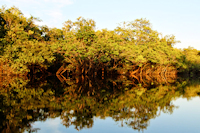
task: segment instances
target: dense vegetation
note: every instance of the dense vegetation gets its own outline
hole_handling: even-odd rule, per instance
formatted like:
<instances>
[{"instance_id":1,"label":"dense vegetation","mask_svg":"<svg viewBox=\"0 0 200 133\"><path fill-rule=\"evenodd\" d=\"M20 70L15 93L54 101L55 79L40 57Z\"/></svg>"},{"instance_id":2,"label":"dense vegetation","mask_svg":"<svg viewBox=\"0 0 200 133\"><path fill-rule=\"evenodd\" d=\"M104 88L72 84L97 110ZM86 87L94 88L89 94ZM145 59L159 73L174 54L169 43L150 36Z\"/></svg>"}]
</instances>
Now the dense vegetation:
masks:
<instances>
[{"instance_id":1,"label":"dense vegetation","mask_svg":"<svg viewBox=\"0 0 200 133\"><path fill-rule=\"evenodd\" d=\"M138 19L132 22L125 22L113 30L104 29L100 30L95 29L96 24L93 20L80 17L74 22L69 20L65 22L62 29L53 28L49 28L46 26L39 26L35 24L35 21L40 21L34 17L27 18L22 14L20 10L14 7L7 9L3 6L0 10L0 55L1 69L3 73L16 74L26 74L30 71L32 75L38 72L45 74L64 73L67 69L74 73L81 73L87 75L91 75L102 69L108 72L116 72L120 74L128 74L130 75L137 72L138 74L145 70L160 70L160 72L170 72L175 68L178 72L196 70L196 73L199 69L199 51L191 48L181 50L171 47L177 42L173 35L164 37L158 32L152 29L150 23L145 19Z\"/></svg>"},{"instance_id":2,"label":"dense vegetation","mask_svg":"<svg viewBox=\"0 0 200 133\"><path fill-rule=\"evenodd\" d=\"M69 20L65 22L62 29L52 28L45 26L39 26L34 23L39 19L34 17L26 18L18 8L12 7L7 9L3 6L0 10L0 99L1 106L0 113L0 131L5 132L20 132L27 131L31 132L31 122L38 120L46 120L46 118L54 118L60 116L63 121L63 125L67 127L73 124L78 131L85 127L89 128L93 126L93 117L104 118L110 116L116 121L122 121L122 126L126 125L138 130L146 128L150 119L157 117L160 111L172 113L175 107L170 101L181 96L188 98L200 95L200 89L196 82L192 83L192 80L181 80L176 83L176 72L186 72L192 76L199 72L200 68L200 51L190 47L182 50L172 47L178 42L173 35L163 37L162 34L152 29L148 20L142 19L138 19L132 22L124 22L113 30L104 29L100 30L95 29L96 24L93 20L80 17L74 22ZM58 79L52 76L56 74ZM70 80L66 79L70 76Z\"/></svg>"}]
</instances>

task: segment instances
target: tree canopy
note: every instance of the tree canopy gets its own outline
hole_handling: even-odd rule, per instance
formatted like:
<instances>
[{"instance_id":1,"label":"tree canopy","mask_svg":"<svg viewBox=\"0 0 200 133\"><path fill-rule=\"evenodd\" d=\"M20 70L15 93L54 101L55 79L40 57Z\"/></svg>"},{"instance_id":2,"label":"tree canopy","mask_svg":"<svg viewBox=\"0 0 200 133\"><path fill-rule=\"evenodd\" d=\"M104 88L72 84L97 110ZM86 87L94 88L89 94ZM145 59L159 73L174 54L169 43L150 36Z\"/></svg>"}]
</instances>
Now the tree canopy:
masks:
<instances>
[{"instance_id":1,"label":"tree canopy","mask_svg":"<svg viewBox=\"0 0 200 133\"><path fill-rule=\"evenodd\" d=\"M100 30L95 29L96 25L95 21L91 19L87 19L80 17L75 21L67 20L64 24L62 29L53 28L49 28L46 26L39 26L34 23L40 20L32 16L30 18L26 18L18 8L14 7L7 9L3 6L0 10L0 30L1 28L0 37L0 60L11 67L12 73L21 73L21 74L29 72L37 67L39 71L45 71L49 68L54 66L57 64L62 64L67 69L74 69L78 67L79 70L86 71L99 69L103 67L112 70L118 71L119 68L123 69L124 73L134 70L132 68L143 67L146 65L159 66L172 66L178 70L181 71L191 67L188 62L198 63L198 61L191 61L193 60L199 58L199 54L194 55L196 58L189 58L186 50L181 50L171 47L177 42L174 35L169 35L162 37L162 34L151 28L151 23L145 19L137 19L131 22L124 22L113 30L104 29ZM198 69L200 65L194 65Z\"/></svg>"}]
</instances>

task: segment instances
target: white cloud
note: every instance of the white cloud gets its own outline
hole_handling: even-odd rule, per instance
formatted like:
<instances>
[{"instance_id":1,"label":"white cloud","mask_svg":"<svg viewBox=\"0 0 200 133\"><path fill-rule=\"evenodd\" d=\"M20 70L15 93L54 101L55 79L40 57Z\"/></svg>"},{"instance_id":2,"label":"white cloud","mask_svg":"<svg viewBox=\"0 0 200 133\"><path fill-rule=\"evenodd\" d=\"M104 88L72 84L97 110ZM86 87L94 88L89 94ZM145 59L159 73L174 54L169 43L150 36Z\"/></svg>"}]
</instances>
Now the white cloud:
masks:
<instances>
[{"instance_id":1,"label":"white cloud","mask_svg":"<svg viewBox=\"0 0 200 133\"><path fill-rule=\"evenodd\" d=\"M64 15L60 12L62 11L56 10L58 11L49 11L49 13L46 13L55 18L59 18L63 16Z\"/></svg>"},{"instance_id":2,"label":"white cloud","mask_svg":"<svg viewBox=\"0 0 200 133\"><path fill-rule=\"evenodd\" d=\"M62 10L65 6L68 6L72 4L76 0L2 0L7 7L9 8L14 5L15 6L20 9L25 16L27 17L31 16L28 14L30 14L41 19L43 21L41 22L37 22L37 24L42 25L46 25L52 27L56 27L59 25L58 29L59 28L61 28L61 24L66 20L63 20L64 16Z\"/></svg>"},{"instance_id":3,"label":"white cloud","mask_svg":"<svg viewBox=\"0 0 200 133\"><path fill-rule=\"evenodd\" d=\"M19 5L32 4L37 4L38 0L3 0L3 1L8 3L10 5L11 4L15 6ZM41 1L42 1L43 0L41 0Z\"/></svg>"},{"instance_id":4,"label":"white cloud","mask_svg":"<svg viewBox=\"0 0 200 133\"><path fill-rule=\"evenodd\" d=\"M43 0L46 2L57 3L65 5L68 5L73 3L73 1L69 0Z\"/></svg>"},{"instance_id":5,"label":"white cloud","mask_svg":"<svg viewBox=\"0 0 200 133\"><path fill-rule=\"evenodd\" d=\"M61 11L62 10L53 10L55 11L50 11L46 14L50 17L52 18L50 18L51 22L51 25L48 26L55 27L57 26L55 25L59 22L60 23L64 23L62 21L64 20L62 20L64 16L63 15Z\"/></svg>"},{"instance_id":6,"label":"white cloud","mask_svg":"<svg viewBox=\"0 0 200 133\"><path fill-rule=\"evenodd\" d=\"M26 4L30 5L35 4L53 4L57 5L62 4L62 6L73 4L73 0L2 0L9 3L15 4L19 5L17 4Z\"/></svg>"}]
</instances>

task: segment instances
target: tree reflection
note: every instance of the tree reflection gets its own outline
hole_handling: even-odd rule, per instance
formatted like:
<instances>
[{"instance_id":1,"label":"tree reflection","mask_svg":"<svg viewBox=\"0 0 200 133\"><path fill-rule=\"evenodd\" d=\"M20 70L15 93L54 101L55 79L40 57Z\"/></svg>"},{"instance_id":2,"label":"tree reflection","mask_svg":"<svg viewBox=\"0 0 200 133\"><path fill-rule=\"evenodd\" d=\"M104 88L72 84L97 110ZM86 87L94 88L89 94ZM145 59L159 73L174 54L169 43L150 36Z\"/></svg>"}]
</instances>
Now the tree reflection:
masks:
<instances>
[{"instance_id":1,"label":"tree reflection","mask_svg":"<svg viewBox=\"0 0 200 133\"><path fill-rule=\"evenodd\" d=\"M43 79L43 81L36 84L27 79L20 78L16 78L6 86L2 86L0 90L0 101L1 105L0 116L0 131L5 133L14 132L33 132L40 129L33 129L31 124L37 121L45 121L49 118L55 118L60 116L63 125L67 128L73 125L78 130L85 128L92 128L94 124L94 119L97 118L103 119L110 117L122 126L127 126L139 131L147 128L151 120L159 116L161 112L167 113L171 114L176 107L171 101L175 98L182 96L188 98L188 99L194 96L198 96L200 93L200 88L197 82L189 80L180 80L167 86L158 83L154 88L150 87L143 87L139 85L135 86L130 79L125 76L116 75L115 78L103 78L105 79L90 77L84 77L80 76L71 79L62 84L53 78Z\"/></svg>"}]
</instances>

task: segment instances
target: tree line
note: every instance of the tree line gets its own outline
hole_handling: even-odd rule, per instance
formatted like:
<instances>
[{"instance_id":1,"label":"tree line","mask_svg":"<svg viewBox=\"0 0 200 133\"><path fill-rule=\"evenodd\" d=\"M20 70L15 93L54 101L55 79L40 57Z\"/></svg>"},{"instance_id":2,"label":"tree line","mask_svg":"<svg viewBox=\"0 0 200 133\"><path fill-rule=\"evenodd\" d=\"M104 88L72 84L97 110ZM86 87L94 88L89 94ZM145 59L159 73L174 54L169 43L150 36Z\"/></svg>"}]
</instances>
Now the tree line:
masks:
<instances>
[{"instance_id":1,"label":"tree line","mask_svg":"<svg viewBox=\"0 0 200 133\"><path fill-rule=\"evenodd\" d=\"M18 8L14 7L8 8L2 7L0 10L0 63L2 73L19 74L27 74L29 73L34 74L39 72L44 74L51 73L63 73L68 70L74 73L80 73L86 75L93 75L99 71L114 72L121 74L134 75L132 74L140 75L143 71L160 70L158 73L169 73L175 70L178 72L189 72L191 71L198 72L200 67L199 62L200 56L200 51L189 47L189 48L181 50L172 47L178 42L173 35L162 36L162 34L151 28L151 23L145 19L137 19L131 22L124 22L113 30L102 29L100 30L96 30L96 24L94 20L80 17L74 22L70 20L64 22L62 29L54 28L50 28L46 26L40 26L35 24L38 19L32 16L28 18L24 16L22 12Z\"/></svg>"}]
</instances>

